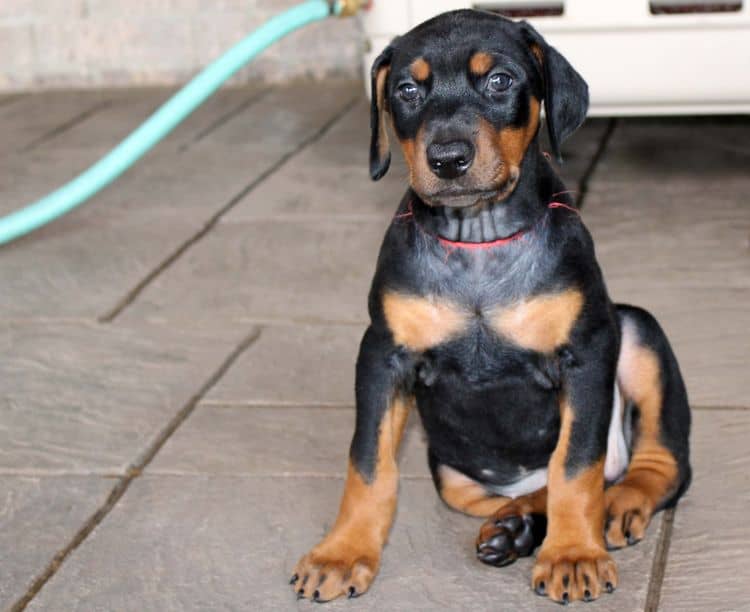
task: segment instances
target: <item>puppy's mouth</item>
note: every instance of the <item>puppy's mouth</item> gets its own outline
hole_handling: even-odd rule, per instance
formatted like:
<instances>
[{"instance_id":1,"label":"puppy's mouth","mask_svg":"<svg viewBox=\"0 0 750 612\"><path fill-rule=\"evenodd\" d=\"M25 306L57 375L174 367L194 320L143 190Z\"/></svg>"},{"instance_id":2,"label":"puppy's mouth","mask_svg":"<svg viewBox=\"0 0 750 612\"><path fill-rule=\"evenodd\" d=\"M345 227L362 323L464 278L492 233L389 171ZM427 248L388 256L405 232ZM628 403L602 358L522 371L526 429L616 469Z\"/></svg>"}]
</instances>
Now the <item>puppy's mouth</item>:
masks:
<instances>
[{"instance_id":1,"label":"puppy's mouth","mask_svg":"<svg viewBox=\"0 0 750 612\"><path fill-rule=\"evenodd\" d=\"M452 185L432 193L418 193L421 199L427 204L435 207L466 208L480 204L499 202L508 196L514 190L519 178L518 170L511 172L505 181L495 187L488 189L464 188L456 185Z\"/></svg>"},{"instance_id":2,"label":"puppy's mouth","mask_svg":"<svg viewBox=\"0 0 750 612\"><path fill-rule=\"evenodd\" d=\"M443 206L451 208L467 208L483 202L493 201L499 194L499 190L465 190L449 188L428 196L422 196L422 199L431 206Z\"/></svg>"}]
</instances>

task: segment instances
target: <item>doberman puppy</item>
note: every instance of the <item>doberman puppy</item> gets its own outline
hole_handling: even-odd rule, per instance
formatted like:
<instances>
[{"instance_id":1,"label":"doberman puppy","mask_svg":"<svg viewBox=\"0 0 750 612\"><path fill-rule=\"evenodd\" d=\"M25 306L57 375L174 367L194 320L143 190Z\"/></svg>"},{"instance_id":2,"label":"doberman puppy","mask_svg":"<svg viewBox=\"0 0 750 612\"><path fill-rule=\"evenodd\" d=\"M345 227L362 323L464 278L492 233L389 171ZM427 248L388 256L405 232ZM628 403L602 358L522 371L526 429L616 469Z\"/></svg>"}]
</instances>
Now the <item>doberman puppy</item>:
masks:
<instances>
[{"instance_id":1,"label":"doberman puppy","mask_svg":"<svg viewBox=\"0 0 750 612\"><path fill-rule=\"evenodd\" d=\"M539 146L540 106L544 103L552 153L559 159L559 147L584 121L588 105L588 86L571 65L528 24L477 11L461 10L436 17L392 42L375 61L372 71L371 175L376 181L386 173L390 159L386 121L390 118L410 170L410 186L384 238L369 299L371 323L362 340L356 371L356 421L345 488L337 520L328 535L298 562L291 581L298 596L320 601L365 593L376 574L395 511L398 483L396 454L410 407L416 405L426 432L429 464L439 494L450 508L487 519L477 538L477 556L484 562L501 567L541 546L532 573L532 589L558 602L594 599L618 586L617 570L608 550L638 543L656 511L675 504L690 482L688 443L690 416L685 386L669 343L655 319L643 309L611 303L590 236L564 186Z\"/></svg>"}]
</instances>

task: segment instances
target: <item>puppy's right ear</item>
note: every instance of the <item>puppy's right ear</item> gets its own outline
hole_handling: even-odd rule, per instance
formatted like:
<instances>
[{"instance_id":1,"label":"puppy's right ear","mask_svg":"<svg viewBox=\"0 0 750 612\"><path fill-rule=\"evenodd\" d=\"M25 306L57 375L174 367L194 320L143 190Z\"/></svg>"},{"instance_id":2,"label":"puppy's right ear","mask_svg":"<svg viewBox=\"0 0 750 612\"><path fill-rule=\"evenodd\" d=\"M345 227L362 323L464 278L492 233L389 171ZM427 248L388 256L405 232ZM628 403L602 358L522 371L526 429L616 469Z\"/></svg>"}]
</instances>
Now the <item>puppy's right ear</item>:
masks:
<instances>
[{"instance_id":1,"label":"puppy's right ear","mask_svg":"<svg viewBox=\"0 0 750 612\"><path fill-rule=\"evenodd\" d=\"M386 115L388 111L387 84L393 52L393 47L389 45L374 62L371 72L371 134L370 157L370 173L373 180L378 180L385 175L389 167L391 159L389 141L386 125Z\"/></svg>"}]
</instances>

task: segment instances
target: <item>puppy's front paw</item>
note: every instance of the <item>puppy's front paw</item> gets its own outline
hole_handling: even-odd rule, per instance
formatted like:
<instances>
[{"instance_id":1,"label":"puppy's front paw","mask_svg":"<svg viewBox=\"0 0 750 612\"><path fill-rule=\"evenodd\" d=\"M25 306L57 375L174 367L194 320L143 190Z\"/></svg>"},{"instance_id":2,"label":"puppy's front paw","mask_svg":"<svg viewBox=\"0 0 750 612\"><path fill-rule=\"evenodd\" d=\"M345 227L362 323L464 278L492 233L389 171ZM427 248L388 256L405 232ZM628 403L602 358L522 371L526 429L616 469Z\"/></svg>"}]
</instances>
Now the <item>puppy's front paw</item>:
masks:
<instances>
[{"instance_id":1,"label":"puppy's front paw","mask_svg":"<svg viewBox=\"0 0 750 612\"><path fill-rule=\"evenodd\" d=\"M560 547L544 545L540 552L532 572L532 587L537 594L544 595L557 602L564 604L578 600L591 601L597 599L603 591L611 593L617 587L618 579L615 563L604 548L594 546L590 547L582 546Z\"/></svg>"},{"instance_id":2,"label":"puppy's front paw","mask_svg":"<svg viewBox=\"0 0 750 612\"><path fill-rule=\"evenodd\" d=\"M349 542L342 538L326 538L298 562L290 582L299 598L308 598L317 602L326 602L342 596L355 597L367 591L379 567L379 554L358 545L356 541Z\"/></svg>"}]
</instances>

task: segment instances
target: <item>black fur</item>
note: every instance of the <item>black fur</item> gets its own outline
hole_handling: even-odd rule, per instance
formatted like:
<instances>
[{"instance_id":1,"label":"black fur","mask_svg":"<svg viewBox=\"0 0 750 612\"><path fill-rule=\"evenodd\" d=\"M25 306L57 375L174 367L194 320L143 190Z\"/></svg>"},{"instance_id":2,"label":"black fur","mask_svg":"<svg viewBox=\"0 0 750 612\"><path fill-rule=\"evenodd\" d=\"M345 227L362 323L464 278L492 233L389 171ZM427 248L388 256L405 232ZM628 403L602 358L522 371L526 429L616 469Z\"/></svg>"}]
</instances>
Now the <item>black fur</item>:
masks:
<instances>
[{"instance_id":1,"label":"black fur","mask_svg":"<svg viewBox=\"0 0 750 612\"><path fill-rule=\"evenodd\" d=\"M447 249L439 239L446 224L439 207L428 205L414 190L408 189L384 238L369 298L370 326L363 341L357 366L357 425L351 449L353 464L368 481L374 476L379 422L394 393L414 394L428 440L430 466L438 485L437 466L447 464L490 488L514 483L522 474L547 465L560 433L560 398L563 393L576 411L565 468L570 478L605 455L623 318L635 321L641 342L659 355L663 379L664 410L662 416L663 442L679 463L681 487L667 503L675 502L689 482L688 439L690 421L686 393L674 355L656 321L643 310L612 304L596 259L591 236L575 211L547 206L554 200L575 207L556 173L541 151L535 134L523 157L517 184L504 200L493 205L494 225L500 236L524 235L504 246L481 250ZM376 180L386 172L389 161L379 155L380 112L375 91L377 73L386 67L385 102L399 140L413 139L420 130L468 139L480 118L498 129L528 125L530 99L544 100L553 152L583 123L588 105L587 85L576 71L526 23L515 23L487 13L457 10L427 22L392 43L373 66L371 173ZM585 303L566 344L550 354L524 349L497 334L489 325L490 313L535 296L557 293L570 289L580 291ZM464 334L417 354L395 344L384 314L383 299L387 291L417 296L437 296L474 313ZM482 49L515 77L511 89L491 98L483 93L484 82L467 71L468 58ZM430 79L419 84L420 103L405 102L398 94L401 84L412 81L410 66L417 57L426 57L431 67ZM535 54L534 45L543 53L541 63Z\"/></svg>"}]
</instances>

